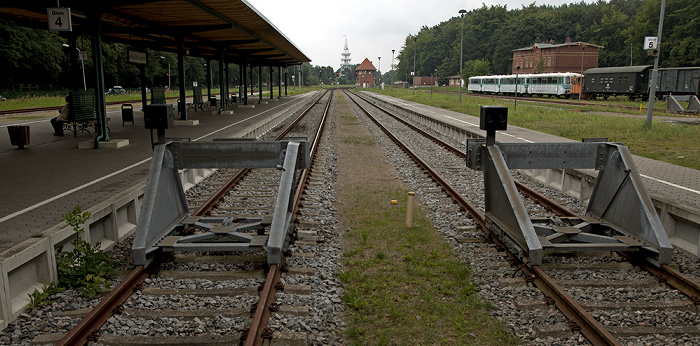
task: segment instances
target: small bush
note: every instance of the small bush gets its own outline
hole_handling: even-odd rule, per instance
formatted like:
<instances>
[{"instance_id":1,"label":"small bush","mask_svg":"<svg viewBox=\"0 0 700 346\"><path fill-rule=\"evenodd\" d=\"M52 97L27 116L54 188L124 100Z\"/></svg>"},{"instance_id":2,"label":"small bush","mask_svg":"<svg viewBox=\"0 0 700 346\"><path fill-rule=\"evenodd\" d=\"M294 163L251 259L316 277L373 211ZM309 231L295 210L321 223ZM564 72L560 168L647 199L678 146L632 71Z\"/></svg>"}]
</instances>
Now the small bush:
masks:
<instances>
[{"instance_id":1,"label":"small bush","mask_svg":"<svg viewBox=\"0 0 700 346\"><path fill-rule=\"evenodd\" d=\"M60 249L56 256L59 281L59 286L66 288L80 288L83 295L88 298L92 298L97 295L101 287L110 288L111 284L108 280L114 273L117 264L105 253L100 248L100 242L93 245L83 239L79 236L83 231L80 226L85 223L90 216L90 212L81 212L81 206L76 206L73 211L66 214L64 221L70 225L77 234L75 239L71 243L74 249L69 252L64 252Z\"/></svg>"},{"instance_id":2,"label":"small bush","mask_svg":"<svg viewBox=\"0 0 700 346\"><path fill-rule=\"evenodd\" d=\"M48 299L51 295L62 292L66 289L59 287L57 287L54 281L48 284L44 283L41 291L35 289L33 293L28 294L30 301L28 306L31 310L40 305L53 303L54 302Z\"/></svg>"}]
</instances>

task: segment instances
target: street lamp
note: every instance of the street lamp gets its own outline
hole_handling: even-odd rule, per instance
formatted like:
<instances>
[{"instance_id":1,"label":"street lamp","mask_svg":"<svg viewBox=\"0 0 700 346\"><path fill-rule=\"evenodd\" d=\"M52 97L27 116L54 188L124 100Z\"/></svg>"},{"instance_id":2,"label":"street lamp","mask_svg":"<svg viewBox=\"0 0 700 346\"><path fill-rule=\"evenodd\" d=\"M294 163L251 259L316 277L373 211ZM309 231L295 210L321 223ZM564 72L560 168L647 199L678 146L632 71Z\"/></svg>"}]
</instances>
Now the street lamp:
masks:
<instances>
[{"instance_id":1,"label":"street lamp","mask_svg":"<svg viewBox=\"0 0 700 346\"><path fill-rule=\"evenodd\" d=\"M393 71L394 67L394 54L395 50L393 48L392 51L392 55L391 70L391 90L393 93L394 75Z\"/></svg>"},{"instance_id":2,"label":"street lamp","mask_svg":"<svg viewBox=\"0 0 700 346\"><path fill-rule=\"evenodd\" d=\"M461 104L462 100L461 96L462 90L462 72L463 64L462 60L463 56L463 21L464 15L467 11L463 9L461 9L458 13L460 14L461 20L460 37L461 35L460 44L460 72L458 80L459 88L459 101Z\"/></svg>"},{"instance_id":3,"label":"street lamp","mask_svg":"<svg viewBox=\"0 0 700 346\"><path fill-rule=\"evenodd\" d=\"M583 68L585 52L585 46L582 46L582 58L581 69L580 74L583 74ZM577 99L581 100L582 92L582 88L580 88L579 93L579 98Z\"/></svg>"},{"instance_id":4,"label":"street lamp","mask_svg":"<svg viewBox=\"0 0 700 346\"><path fill-rule=\"evenodd\" d=\"M78 51L78 55L81 62L82 72L84 88L85 91L86 89L86 82L84 68L84 59L85 61L83 54L80 53L82 52L77 46L76 49ZM64 47L70 47L69 45L64 43L63 46Z\"/></svg>"},{"instance_id":5,"label":"street lamp","mask_svg":"<svg viewBox=\"0 0 700 346\"><path fill-rule=\"evenodd\" d=\"M378 57L378 74L379 72L378 77L379 75L378 80L378 81L381 85L381 57Z\"/></svg>"},{"instance_id":6,"label":"street lamp","mask_svg":"<svg viewBox=\"0 0 700 346\"><path fill-rule=\"evenodd\" d=\"M168 89L170 92L171 88L171 79L170 62L168 59ZM160 56L161 59L165 59L165 57L164 56Z\"/></svg>"},{"instance_id":7,"label":"street lamp","mask_svg":"<svg viewBox=\"0 0 700 346\"><path fill-rule=\"evenodd\" d=\"M413 75L413 79L412 77L413 83L413 95L415 95L415 90L416 84L415 86L416 68L416 61L417 43L417 36L414 36L414 58Z\"/></svg>"},{"instance_id":8,"label":"street lamp","mask_svg":"<svg viewBox=\"0 0 700 346\"><path fill-rule=\"evenodd\" d=\"M518 89L519 73L520 65L517 65L516 68L516 72L515 89L514 108L514 110L517 110L517 103Z\"/></svg>"}]
</instances>

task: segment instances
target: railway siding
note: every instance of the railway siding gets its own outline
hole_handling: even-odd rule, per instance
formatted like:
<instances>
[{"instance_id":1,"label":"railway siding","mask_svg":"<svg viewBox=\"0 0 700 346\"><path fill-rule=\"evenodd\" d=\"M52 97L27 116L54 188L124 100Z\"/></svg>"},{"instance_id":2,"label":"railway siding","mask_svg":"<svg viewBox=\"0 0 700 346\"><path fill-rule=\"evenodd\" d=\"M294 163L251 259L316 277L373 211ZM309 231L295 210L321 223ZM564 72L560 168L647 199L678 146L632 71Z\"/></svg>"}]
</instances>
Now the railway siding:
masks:
<instances>
[{"instance_id":1,"label":"railway siding","mask_svg":"<svg viewBox=\"0 0 700 346\"><path fill-rule=\"evenodd\" d=\"M639 156L634 156L635 162L644 180L658 214L673 245L696 256L700 256L700 172L692 169L668 164ZM406 117L416 123L421 124L440 134L450 137L459 142L466 143L467 138L483 138L484 132L479 130L478 117L473 117L458 113L368 92L363 93L382 106ZM593 170L532 169L519 171L540 182L578 199L584 205L588 203L598 173ZM570 140L509 125L509 131L499 132L499 141L518 143L547 142L574 142ZM669 185L666 180L672 180Z\"/></svg>"}]
</instances>

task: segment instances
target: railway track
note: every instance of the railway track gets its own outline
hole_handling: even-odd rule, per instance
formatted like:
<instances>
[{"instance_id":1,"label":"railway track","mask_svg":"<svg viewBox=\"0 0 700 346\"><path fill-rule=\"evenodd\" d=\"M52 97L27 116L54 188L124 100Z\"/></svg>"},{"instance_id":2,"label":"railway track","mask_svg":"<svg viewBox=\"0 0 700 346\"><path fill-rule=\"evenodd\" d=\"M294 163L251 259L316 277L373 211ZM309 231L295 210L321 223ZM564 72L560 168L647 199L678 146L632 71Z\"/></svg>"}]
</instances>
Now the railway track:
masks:
<instances>
[{"instance_id":1,"label":"railway track","mask_svg":"<svg viewBox=\"0 0 700 346\"><path fill-rule=\"evenodd\" d=\"M375 123L395 122L381 129L391 137L401 137L401 150L411 157L418 157L422 170L430 175L429 187L435 181L459 208L451 213L463 213L473 218L474 225L457 226L456 247L471 248L472 255L494 257L486 262L483 276L503 278L496 281L495 286L514 286L519 292L518 296L508 298L513 308L547 310L547 305L556 305L566 318L541 321L528 316L526 321L532 320L542 324L534 327L540 335L560 335L576 339L571 330L579 331L593 344L617 344L629 337L643 335L652 338L668 340L699 340L700 330L697 323L698 283L667 266L655 270L649 265L630 263L625 256L617 254L576 257L548 257L548 262L540 266L527 267L513 254L502 255L506 247L493 235L489 233L482 212L483 186L480 174L470 174L464 166L464 148L456 148L423 131L420 139L407 134L416 127L389 116L385 110L378 110L365 101L364 113L383 120L371 120ZM530 217L571 217L575 213L522 184L517 184L522 196L531 202L526 205ZM436 153L446 149L454 157L448 158ZM496 243L492 246L483 246L483 237ZM493 301L504 299L495 295L489 297ZM425 193L433 193L435 188L427 187ZM485 236L478 231L488 232ZM532 283L539 289L533 290ZM530 299L522 299L523 294Z\"/></svg>"},{"instance_id":2,"label":"railway track","mask_svg":"<svg viewBox=\"0 0 700 346\"><path fill-rule=\"evenodd\" d=\"M275 332L267 327L270 314L286 315L303 314L304 306L280 307L275 303L277 291L283 291L286 296L309 295L308 285L283 284L290 276L309 274L304 268L291 270L284 263L280 266L266 264L267 257L262 253L213 253L166 256L148 268L138 267L72 330L64 336L59 345L83 344L90 341L106 344L153 344L157 343L182 344L206 343L260 345L264 339L276 338L304 344L307 337L304 333ZM231 216L235 219L264 217L272 214L281 173L279 169L248 169L244 170L219 170L204 182L189 190L187 198L190 209L197 211L192 215ZM281 131L278 137L309 137L312 141L312 162L318 149L332 98L330 93L325 93L294 122ZM308 227L303 231L293 230L292 241L315 244L320 239L309 220L303 221L306 211L297 211L297 227ZM302 192L313 194L313 182L309 183L314 167L313 163L311 168L304 171L299 178L295 206L302 200ZM143 330L143 334L125 335L124 328ZM313 197L306 195L304 200L309 201Z\"/></svg>"},{"instance_id":3,"label":"railway track","mask_svg":"<svg viewBox=\"0 0 700 346\"><path fill-rule=\"evenodd\" d=\"M648 336L648 343L697 342L700 338L690 334L697 325L697 304L689 298L696 283L688 278L668 279L686 281L690 294L667 289L655 276L646 274L636 265L615 254L605 257L564 257L535 268L526 267L493 236L484 234L483 205L483 177L464 166L463 144L425 138L430 133L415 135L407 125L397 122L389 126L416 155L426 162L426 168L411 168L404 153L389 155L403 176L434 213L434 223L442 229L459 258L472 266L476 284L482 288L481 298L493 301L497 308L496 316L504 320L524 342L543 343L605 343L628 342L628 333L642 334L652 328L656 314L652 311L637 313L660 302L671 302L659 308L665 311L658 324L666 324L667 333ZM204 256L173 256L156 271L144 270L139 275L132 273L126 281L143 281L142 288L136 295L121 302L116 298L105 299L117 302L103 310L109 311L100 333L84 332L85 336L102 344L185 343L261 344L267 339L295 344L332 344L340 342L337 336L316 330L316 324L328 324L329 329L343 329L335 307L321 303L338 298L316 297L317 291L337 291L339 285L332 241L337 236L328 225L327 214L332 212L332 193L327 185L334 180L333 157L322 152L309 169L307 190L297 211L296 231L286 259L286 266L268 269L261 254L228 254L209 253ZM198 214L215 216L235 214L240 217L269 215L276 191L272 187L279 171L271 169L243 172L221 170L188 193L188 206ZM539 200L536 192L527 192L533 195L527 205L530 215L543 217L562 216L583 212L574 205L558 209L556 205L573 201L561 196L551 196L548 202ZM288 135L313 137L308 130L313 126L303 123L294 128L306 130ZM368 110L383 122L394 122L383 111ZM632 305L610 309L613 301L634 300ZM284 286L260 285L279 275ZM120 306L120 315L110 316L114 306ZM125 336L143 330L143 336L132 338ZM593 282L597 286L583 287L580 282ZM436 176L427 177L424 171L435 170ZM383 147L396 151L382 138ZM224 197L214 193L220 189L229 195ZM588 317L577 317L579 307ZM610 334L606 336L589 336L600 332ZM441 180L447 184L440 186L433 182ZM62 344L81 344L78 340ZM628 326L641 325L636 331ZM552 310L554 305L565 313ZM443 190L450 192L453 197L446 196ZM130 294L131 287L121 289Z\"/></svg>"}]
</instances>

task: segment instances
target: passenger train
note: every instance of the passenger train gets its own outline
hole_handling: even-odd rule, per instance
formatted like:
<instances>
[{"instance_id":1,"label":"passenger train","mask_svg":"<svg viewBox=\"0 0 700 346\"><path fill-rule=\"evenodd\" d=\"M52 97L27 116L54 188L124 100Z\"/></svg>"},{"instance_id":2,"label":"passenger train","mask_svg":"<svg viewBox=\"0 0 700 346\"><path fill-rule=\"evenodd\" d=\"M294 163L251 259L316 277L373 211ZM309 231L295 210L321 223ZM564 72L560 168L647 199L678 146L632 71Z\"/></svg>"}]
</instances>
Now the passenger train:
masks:
<instances>
[{"instance_id":1,"label":"passenger train","mask_svg":"<svg viewBox=\"0 0 700 346\"><path fill-rule=\"evenodd\" d=\"M520 74L515 75L475 76L468 79L468 90L477 93L506 94L514 94L517 86L517 94L528 95L552 95L560 97L569 97L573 94L578 94L580 89L580 82L583 75L575 73L567 73Z\"/></svg>"},{"instance_id":2,"label":"passenger train","mask_svg":"<svg viewBox=\"0 0 700 346\"><path fill-rule=\"evenodd\" d=\"M581 93L582 98L594 99L600 97L606 99L610 96L626 96L631 100L639 99L648 100L650 90L649 83L653 69L651 65L595 68L587 70L583 74L571 73L552 73L509 75L479 76L469 77L467 90L477 93L504 94L515 94L517 83L517 93L528 96L541 95L564 97L568 98ZM682 67L678 68L659 68L659 74L656 87L656 95L660 100L666 95L693 95L700 96L700 67Z\"/></svg>"}]
</instances>

